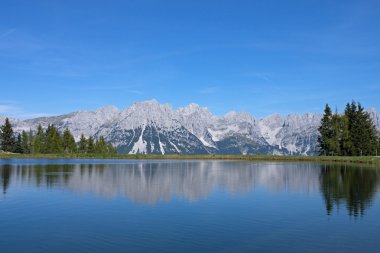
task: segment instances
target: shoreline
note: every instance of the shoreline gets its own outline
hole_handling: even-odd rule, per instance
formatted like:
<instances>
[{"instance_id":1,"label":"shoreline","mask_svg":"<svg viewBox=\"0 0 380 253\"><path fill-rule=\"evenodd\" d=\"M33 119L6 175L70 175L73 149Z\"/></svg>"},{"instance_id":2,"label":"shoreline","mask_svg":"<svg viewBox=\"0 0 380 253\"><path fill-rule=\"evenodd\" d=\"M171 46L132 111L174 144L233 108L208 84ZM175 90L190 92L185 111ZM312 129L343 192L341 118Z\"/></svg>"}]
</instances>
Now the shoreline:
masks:
<instances>
[{"instance_id":1,"label":"shoreline","mask_svg":"<svg viewBox=\"0 0 380 253\"><path fill-rule=\"evenodd\" d=\"M254 161L283 161L306 162L332 162L343 163L366 164L380 165L380 156L354 156L352 157L344 156L285 156L263 155L157 155L149 154L151 155L135 154L119 154L115 155L101 154L14 154L0 153L0 159L22 158L41 159L115 159L138 160L231 160Z\"/></svg>"}]
</instances>

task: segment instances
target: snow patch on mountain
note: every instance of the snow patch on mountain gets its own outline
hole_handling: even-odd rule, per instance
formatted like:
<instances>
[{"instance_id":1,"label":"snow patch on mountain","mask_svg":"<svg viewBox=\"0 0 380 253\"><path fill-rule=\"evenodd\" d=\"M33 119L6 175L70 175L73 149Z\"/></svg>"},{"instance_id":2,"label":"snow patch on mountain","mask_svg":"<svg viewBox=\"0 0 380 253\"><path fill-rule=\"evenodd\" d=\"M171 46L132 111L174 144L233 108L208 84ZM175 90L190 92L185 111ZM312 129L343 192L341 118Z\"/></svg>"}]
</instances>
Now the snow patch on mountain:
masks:
<instances>
[{"instance_id":1,"label":"snow patch on mountain","mask_svg":"<svg viewBox=\"0 0 380 253\"><path fill-rule=\"evenodd\" d=\"M145 130L145 126L143 126L143 130L142 130L137 142L135 142L131 151L130 152L131 154L135 154L139 153L144 154L147 152L146 144L143 139L143 134Z\"/></svg>"}]
</instances>

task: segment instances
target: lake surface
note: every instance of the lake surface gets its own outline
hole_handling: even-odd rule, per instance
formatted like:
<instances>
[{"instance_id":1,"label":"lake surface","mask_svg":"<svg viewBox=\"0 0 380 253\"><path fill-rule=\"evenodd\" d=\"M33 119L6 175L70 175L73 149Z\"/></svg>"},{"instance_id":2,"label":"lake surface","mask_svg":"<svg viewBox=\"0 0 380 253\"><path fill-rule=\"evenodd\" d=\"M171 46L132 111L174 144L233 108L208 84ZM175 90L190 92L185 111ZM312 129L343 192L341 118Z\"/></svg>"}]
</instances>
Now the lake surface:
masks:
<instances>
[{"instance_id":1,"label":"lake surface","mask_svg":"<svg viewBox=\"0 0 380 253\"><path fill-rule=\"evenodd\" d=\"M380 252L380 202L379 197L380 169L356 166L303 163L219 161L176 161L72 160L0 159L0 252L165 252Z\"/></svg>"}]
</instances>

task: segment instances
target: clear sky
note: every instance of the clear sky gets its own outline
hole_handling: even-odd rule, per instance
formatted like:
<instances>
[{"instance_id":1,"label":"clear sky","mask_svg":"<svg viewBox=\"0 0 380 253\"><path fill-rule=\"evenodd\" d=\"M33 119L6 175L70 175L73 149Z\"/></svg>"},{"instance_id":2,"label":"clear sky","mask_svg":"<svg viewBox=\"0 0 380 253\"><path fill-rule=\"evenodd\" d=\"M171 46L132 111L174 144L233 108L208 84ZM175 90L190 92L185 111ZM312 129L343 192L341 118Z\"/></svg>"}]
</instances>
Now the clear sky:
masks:
<instances>
[{"instance_id":1,"label":"clear sky","mask_svg":"<svg viewBox=\"0 0 380 253\"><path fill-rule=\"evenodd\" d=\"M108 105L124 108L135 102L156 98L160 103L170 103L175 108L194 102L209 108L211 112L219 115L232 110L249 112L258 117L274 113L322 112L327 101L332 107L344 108L345 103L353 99L359 101L367 108L371 107L380 108L380 0L325 0L304 0L226 1L190 0L186 1L142 0L105 1L101 0L44 0L0 0L0 114L24 118L42 115L60 114L83 109L94 109Z\"/></svg>"}]
</instances>

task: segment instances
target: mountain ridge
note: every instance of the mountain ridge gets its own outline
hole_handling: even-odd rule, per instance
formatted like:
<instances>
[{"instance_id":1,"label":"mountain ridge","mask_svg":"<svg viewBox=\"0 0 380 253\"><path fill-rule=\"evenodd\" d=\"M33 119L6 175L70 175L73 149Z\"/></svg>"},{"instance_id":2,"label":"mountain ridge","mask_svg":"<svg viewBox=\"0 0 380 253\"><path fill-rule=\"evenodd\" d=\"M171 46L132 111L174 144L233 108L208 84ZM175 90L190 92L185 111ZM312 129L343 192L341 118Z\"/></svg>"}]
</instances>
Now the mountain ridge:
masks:
<instances>
[{"instance_id":1,"label":"mountain ridge","mask_svg":"<svg viewBox=\"0 0 380 253\"><path fill-rule=\"evenodd\" d=\"M67 127L78 141L82 133L87 137L92 136L96 138L103 136L116 147L121 153L170 154L262 154L289 155L317 155L317 148L318 128L322 114L305 113L301 114L289 114L285 116L278 114L274 114L258 119L246 112L229 112L221 116L214 115L206 108L194 103L174 110L170 104L160 104L156 99L135 103L123 109L119 109L114 106L107 106L91 111L84 110L57 116L45 117L23 120L11 119L15 132L35 130L40 123L45 129L49 124L54 124L61 132ZM380 114L372 107L369 112L378 130L380 130ZM4 116L0 116L0 120L3 121Z\"/></svg>"}]
</instances>

